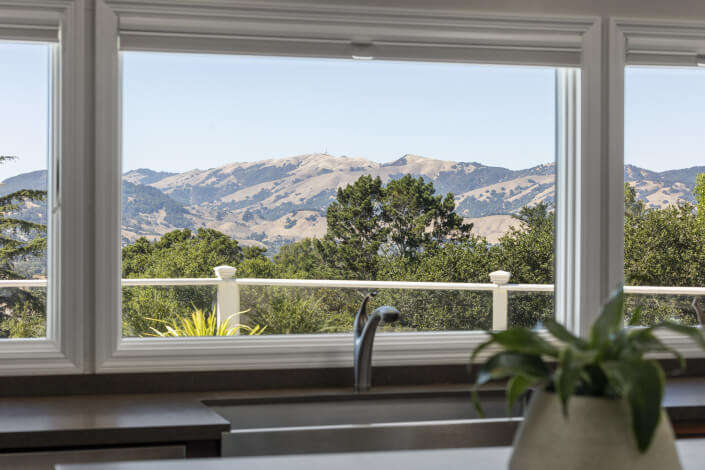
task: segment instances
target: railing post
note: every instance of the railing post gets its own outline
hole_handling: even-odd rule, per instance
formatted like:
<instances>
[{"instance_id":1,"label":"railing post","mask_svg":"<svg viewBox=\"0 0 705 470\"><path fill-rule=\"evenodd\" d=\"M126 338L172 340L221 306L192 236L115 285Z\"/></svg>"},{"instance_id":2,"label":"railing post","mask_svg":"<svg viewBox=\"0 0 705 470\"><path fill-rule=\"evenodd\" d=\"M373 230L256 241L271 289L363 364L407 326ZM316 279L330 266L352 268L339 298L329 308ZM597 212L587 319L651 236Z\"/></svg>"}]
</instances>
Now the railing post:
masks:
<instances>
[{"instance_id":1,"label":"railing post","mask_svg":"<svg viewBox=\"0 0 705 470\"><path fill-rule=\"evenodd\" d=\"M503 286L509 282L511 275L511 273L504 271L495 271L490 274L490 280L496 286L493 290L492 326L492 330L503 330L507 329L508 323L508 292Z\"/></svg>"},{"instance_id":2,"label":"railing post","mask_svg":"<svg viewBox=\"0 0 705 470\"><path fill-rule=\"evenodd\" d=\"M217 289L216 312L218 325L230 317L229 325L234 326L241 323L242 320L237 312L240 312L240 298L239 287L235 278L236 268L229 266L219 266L214 268L215 274L217 278L228 282L218 284Z\"/></svg>"}]
</instances>

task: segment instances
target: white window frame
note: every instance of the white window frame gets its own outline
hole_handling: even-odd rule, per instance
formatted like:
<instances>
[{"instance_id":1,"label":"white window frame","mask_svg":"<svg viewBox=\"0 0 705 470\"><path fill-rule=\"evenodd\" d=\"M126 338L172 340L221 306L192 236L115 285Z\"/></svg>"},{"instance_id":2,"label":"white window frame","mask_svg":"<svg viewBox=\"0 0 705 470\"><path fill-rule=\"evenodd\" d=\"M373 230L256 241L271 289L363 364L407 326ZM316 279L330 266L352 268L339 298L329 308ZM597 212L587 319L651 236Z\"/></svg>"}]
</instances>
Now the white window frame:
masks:
<instances>
[{"instance_id":1,"label":"white window frame","mask_svg":"<svg viewBox=\"0 0 705 470\"><path fill-rule=\"evenodd\" d=\"M93 307L89 272L92 268L87 234L86 216L89 207L87 202L92 194L85 151L86 146L85 121L85 60L84 36L86 7L84 0L0 0L0 39L24 41L55 42L52 48L52 68L50 114L50 159L48 194L49 219L48 252L47 335L40 339L10 339L0 341L0 375L61 374L74 374L86 371L91 358L86 354L86 344L92 344L92 328L85 326L92 316L88 312Z\"/></svg>"},{"instance_id":2,"label":"white window frame","mask_svg":"<svg viewBox=\"0 0 705 470\"><path fill-rule=\"evenodd\" d=\"M617 285L623 283L624 277L624 193L625 85L625 66L632 65L675 67L696 67L705 55L705 22L661 21L628 18L612 18L609 25L609 43L607 85L609 109L606 117L607 133L607 171L605 179L607 186L608 251L610 255L606 267L611 283ZM659 333L662 340L688 357L705 357L705 353L688 339L672 333Z\"/></svg>"},{"instance_id":3,"label":"white window frame","mask_svg":"<svg viewBox=\"0 0 705 470\"><path fill-rule=\"evenodd\" d=\"M373 55L377 58L437 59L485 63L562 65L573 59L581 74L561 74L562 87L581 87L559 103L557 119L578 137L559 141L557 225L556 316L574 331L584 335L610 288L601 274L607 255L604 242L603 191L593 189L596 180L601 183L604 170L602 115L602 20L592 17L550 18L470 15L465 12L431 13L426 10L320 6L314 7L294 3L278 4L215 0L205 3L192 0L147 1L96 0L96 96L95 104L96 138L95 197L96 372L112 372L335 367L352 366L351 337L347 334L209 338L134 339L121 337L120 312L120 261L121 187L119 42L134 50L153 49L205 52L252 53L255 42L263 54L282 53L282 42L292 45L292 56L305 46L307 55L329 56ZM433 332L377 335L374 360L379 366L467 362L469 350L486 336L480 332Z\"/></svg>"}]
</instances>

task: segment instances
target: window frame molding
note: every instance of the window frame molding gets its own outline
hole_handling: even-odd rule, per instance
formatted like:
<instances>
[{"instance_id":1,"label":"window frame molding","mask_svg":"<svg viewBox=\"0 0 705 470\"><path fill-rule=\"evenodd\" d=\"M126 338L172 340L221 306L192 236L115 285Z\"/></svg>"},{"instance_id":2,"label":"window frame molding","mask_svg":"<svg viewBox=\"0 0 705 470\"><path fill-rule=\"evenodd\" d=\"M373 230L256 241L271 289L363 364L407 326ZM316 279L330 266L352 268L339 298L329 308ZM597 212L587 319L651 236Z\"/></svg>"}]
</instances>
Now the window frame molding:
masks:
<instances>
[{"instance_id":1,"label":"window frame molding","mask_svg":"<svg viewBox=\"0 0 705 470\"><path fill-rule=\"evenodd\" d=\"M91 317L92 302L90 276L91 264L90 251L85 248L89 240L86 222L87 200L92 192L86 158L85 105L86 95L85 78L85 0L0 0L0 37L12 40L45 42L52 37L59 40L52 48L52 69L49 136L50 140L48 203L50 225L48 253L47 336L41 339L13 339L0 342L0 375L76 374L85 372L92 361L86 346L92 343L92 329L85 326Z\"/></svg>"},{"instance_id":2,"label":"window frame molding","mask_svg":"<svg viewBox=\"0 0 705 470\"><path fill-rule=\"evenodd\" d=\"M577 51L581 76L579 83L582 105L569 107L571 129L580 129L581 138L561 150L574 164L560 166L566 179L560 189L563 199L574 202L556 215L566 230L559 230L561 261L555 270L566 276L556 285L556 315L574 331L585 336L590 315L577 316L577 311L596 312L608 291L600 273L607 255L593 256L604 249L601 190L584 198L584 187L603 173L602 144L602 20L594 17L531 17L472 15L465 12L430 13L425 10L360 7L313 6L296 3L243 2L237 1L150 0L138 3L124 0L96 0L95 112L96 126L96 187L95 218L95 255L96 369L98 373L164 371L341 367L352 366L351 334L210 338L122 339L119 310L121 191L119 28L133 28L148 43L151 29L176 39L206 37L208 46L193 47L200 52L226 52L211 35L254 34L270 38L298 36L315 44L324 43L350 58L350 48L374 46L386 59L400 43L422 47L418 36L431 45L489 48L499 54L495 63L548 65L537 47L560 52ZM433 332L423 333L380 334L376 340L374 362L378 365L458 364L466 362L471 348L485 339L483 332ZM478 53L476 62L488 63L486 55ZM471 52L461 58L472 63ZM526 59L534 52L536 61Z\"/></svg>"},{"instance_id":3,"label":"window frame molding","mask_svg":"<svg viewBox=\"0 0 705 470\"><path fill-rule=\"evenodd\" d=\"M697 67L697 56L705 54L705 22L647 20L635 18L611 18L608 27L608 44L607 65L608 111L606 116L607 136L607 161L606 166L607 200L606 215L608 219L608 263L606 267L612 286L624 284L624 162L625 122L625 66L630 65L673 67ZM685 337L669 332L658 332L659 339L689 358L705 358L705 352Z\"/></svg>"}]
</instances>

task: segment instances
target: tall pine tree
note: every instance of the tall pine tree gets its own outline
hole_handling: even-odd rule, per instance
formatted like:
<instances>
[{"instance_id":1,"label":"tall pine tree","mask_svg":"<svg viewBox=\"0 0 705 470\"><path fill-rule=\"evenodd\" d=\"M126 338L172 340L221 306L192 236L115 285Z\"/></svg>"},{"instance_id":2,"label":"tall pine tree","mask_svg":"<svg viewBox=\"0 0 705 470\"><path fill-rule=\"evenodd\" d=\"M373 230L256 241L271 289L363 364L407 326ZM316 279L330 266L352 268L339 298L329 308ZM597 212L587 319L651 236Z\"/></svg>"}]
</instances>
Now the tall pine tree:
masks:
<instances>
[{"instance_id":1,"label":"tall pine tree","mask_svg":"<svg viewBox=\"0 0 705 470\"><path fill-rule=\"evenodd\" d=\"M0 280L22 279L27 276L17 271L17 263L33 257L45 257L47 242L45 225L24 220L18 217L18 213L26 203L46 200L46 191L39 190L21 189L11 193L0 196ZM27 337L42 336L45 331L45 293L19 288L0 289L0 337ZM0 165L17 158L11 156L0 156Z\"/></svg>"}]
</instances>

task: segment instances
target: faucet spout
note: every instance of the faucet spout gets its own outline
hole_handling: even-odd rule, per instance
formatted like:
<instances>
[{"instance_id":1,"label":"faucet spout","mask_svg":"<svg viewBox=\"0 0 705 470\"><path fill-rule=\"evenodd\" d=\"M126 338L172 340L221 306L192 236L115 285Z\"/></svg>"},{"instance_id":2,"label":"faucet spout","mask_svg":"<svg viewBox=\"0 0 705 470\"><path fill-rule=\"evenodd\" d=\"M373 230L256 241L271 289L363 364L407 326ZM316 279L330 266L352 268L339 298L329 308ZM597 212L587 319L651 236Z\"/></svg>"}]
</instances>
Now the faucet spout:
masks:
<instances>
[{"instance_id":1,"label":"faucet spout","mask_svg":"<svg viewBox=\"0 0 705 470\"><path fill-rule=\"evenodd\" d=\"M369 391L371 387L371 361L374 338L377 327L381 321L387 323L396 321L400 318L400 313L396 308L388 306L383 306L376 309L368 316L366 310L369 299L377 294L373 292L365 296L365 297L355 319L354 326L354 388L356 392L362 392Z\"/></svg>"}]
</instances>

